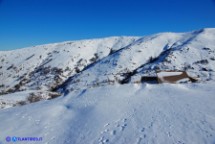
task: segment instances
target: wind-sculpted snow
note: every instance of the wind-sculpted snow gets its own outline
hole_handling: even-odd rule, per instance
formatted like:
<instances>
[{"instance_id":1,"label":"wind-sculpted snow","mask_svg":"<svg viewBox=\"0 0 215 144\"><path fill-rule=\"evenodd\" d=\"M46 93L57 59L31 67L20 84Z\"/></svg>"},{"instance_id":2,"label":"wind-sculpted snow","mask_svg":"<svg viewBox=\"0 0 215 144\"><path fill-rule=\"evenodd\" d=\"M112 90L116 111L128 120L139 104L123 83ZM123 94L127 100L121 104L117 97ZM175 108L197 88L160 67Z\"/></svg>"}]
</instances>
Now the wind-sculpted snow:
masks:
<instances>
[{"instance_id":1,"label":"wind-sculpted snow","mask_svg":"<svg viewBox=\"0 0 215 144\"><path fill-rule=\"evenodd\" d=\"M209 82L205 84L163 84L159 85L143 84L133 84L97 87L97 88L71 92L66 96L57 98L50 101L45 101L24 106L2 110L0 112L0 130L1 128L0 139L0 143L6 143L5 139L7 136L30 137L42 137L42 142L30 142L33 144L92 144L108 143L119 144L140 144L144 143L157 144L170 144L174 143L178 144L182 143L195 144L213 144L215 141L215 95L214 82Z\"/></svg>"}]
</instances>

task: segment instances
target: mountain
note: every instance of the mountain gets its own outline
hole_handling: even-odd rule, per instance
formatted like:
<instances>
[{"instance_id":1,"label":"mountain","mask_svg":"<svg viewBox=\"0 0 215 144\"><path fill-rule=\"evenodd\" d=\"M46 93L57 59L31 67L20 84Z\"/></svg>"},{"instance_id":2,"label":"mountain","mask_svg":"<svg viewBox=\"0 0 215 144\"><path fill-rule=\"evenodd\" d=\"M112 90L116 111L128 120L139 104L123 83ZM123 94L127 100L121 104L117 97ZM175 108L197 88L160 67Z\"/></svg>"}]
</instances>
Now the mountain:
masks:
<instances>
[{"instance_id":1,"label":"mountain","mask_svg":"<svg viewBox=\"0 0 215 144\"><path fill-rule=\"evenodd\" d=\"M17 50L9 51L0 51L1 69L1 75L3 82L1 88L2 93L8 93L23 90L49 90L53 89L58 85L63 82L70 77L75 75L83 70L87 66L109 55L111 51L115 51L132 43L139 38L133 37L113 37L109 38L89 40L65 42L61 43L51 44L31 47Z\"/></svg>"},{"instance_id":2,"label":"mountain","mask_svg":"<svg viewBox=\"0 0 215 144\"><path fill-rule=\"evenodd\" d=\"M191 75L198 78L202 81L214 80L215 62L215 29L211 28L212 29L203 29L196 31L185 33L163 33L142 37L114 37L99 39L76 41L67 42L52 44L38 46L22 49L10 51L1 51L0 56L1 66L0 66L2 82L0 89L2 95L3 94L26 90L39 90L54 91L58 88L68 89L69 91L88 88L98 85L105 85L109 82L114 83L119 83L127 78L128 73L132 73L133 75L129 77L130 81L138 81L142 75L150 71L159 70L185 70Z\"/></svg>"},{"instance_id":3,"label":"mountain","mask_svg":"<svg viewBox=\"0 0 215 144\"><path fill-rule=\"evenodd\" d=\"M0 51L0 121L0 130L3 129L3 132L0 131L0 143L4 143L7 136L11 137L15 135L17 139L24 137L42 137L42 141L32 143L76 144L95 143L132 143L136 144L147 143L214 143L215 137L215 115L214 111L215 99L214 95L215 91L214 87L215 81L215 28L207 28L185 33L162 33L141 37L112 37L100 39L73 41L35 46L11 51ZM189 76L197 80L196 84L191 82L172 84L153 84L142 80L143 77L155 75L157 71L186 71Z\"/></svg>"}]
</instances>

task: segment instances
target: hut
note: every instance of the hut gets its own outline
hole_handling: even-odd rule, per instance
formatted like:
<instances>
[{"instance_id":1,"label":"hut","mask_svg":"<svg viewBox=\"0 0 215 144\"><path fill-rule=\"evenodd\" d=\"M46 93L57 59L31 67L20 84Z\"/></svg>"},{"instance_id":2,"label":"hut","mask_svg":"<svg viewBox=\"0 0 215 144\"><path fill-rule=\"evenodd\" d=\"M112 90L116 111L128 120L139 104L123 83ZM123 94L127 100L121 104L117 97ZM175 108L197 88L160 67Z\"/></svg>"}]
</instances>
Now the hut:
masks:
<instances>
[{"instance_id":1,"label":"hut","mask_svg":"<svg viewBox=\"0 0 215 144\"><path fill-rule=\"evenodd\" d=\"M181 83L192 82L196 82L197 80L189 76L186 71L157 71L156 74L157 72L157 77L158 83Z\"/></svg>"},{"instance_id":2,"label":"hut","mask_svg":"<svg viewBox=\"0 0 215 144\"><path fill-rule=\"evenodd\" d=\"M152 83L154 84L159 83L180 83L195 82L198 80L194 78L193 78L188 75L186 71L156 71L154 75L145 75L141 77L141 82Z\"/></svg>"}]
</instances>

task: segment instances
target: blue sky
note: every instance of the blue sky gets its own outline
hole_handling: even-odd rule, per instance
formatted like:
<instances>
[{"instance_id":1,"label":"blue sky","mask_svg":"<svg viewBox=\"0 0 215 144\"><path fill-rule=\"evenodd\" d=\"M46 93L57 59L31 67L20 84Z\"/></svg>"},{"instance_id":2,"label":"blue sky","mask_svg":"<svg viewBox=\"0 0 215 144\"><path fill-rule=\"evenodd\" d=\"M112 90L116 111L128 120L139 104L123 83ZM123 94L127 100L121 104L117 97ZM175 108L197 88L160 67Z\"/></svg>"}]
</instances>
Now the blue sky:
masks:
<instances>
[{"instance_id":1,"label":"blue sky","mask_svg":"<svg viewBox=\"0 0 215 144\"><path fill-rule=\"evenodd\" d=\"M182 32L189 31L206 27L215 27L215 4L214 0L159 0L112 0L0 0L0 50L7 50L48 43L93 38L97 38L111 36L142 36L155 33L168 31L177 32Z\"/></svg>"}]
</instances>

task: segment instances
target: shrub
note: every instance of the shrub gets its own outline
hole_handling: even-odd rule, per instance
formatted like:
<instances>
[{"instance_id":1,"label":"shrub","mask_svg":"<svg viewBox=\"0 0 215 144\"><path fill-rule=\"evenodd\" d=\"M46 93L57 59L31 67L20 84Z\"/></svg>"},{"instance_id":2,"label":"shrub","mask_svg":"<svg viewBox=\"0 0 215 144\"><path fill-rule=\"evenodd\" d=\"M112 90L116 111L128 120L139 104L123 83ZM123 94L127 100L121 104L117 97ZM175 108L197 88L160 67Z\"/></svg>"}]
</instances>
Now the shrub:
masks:
<instances>
[{"instance_id":1,"label":"shrub","mask_svg":"<svg viewBox=\"0 0 215 144\"><path fill-rule=\"evenodd\" d=\"M49 96L48 100L56 98L60 96L62 94L56 93L49 93L50 98Z\"/></svg>"},{"instance_id":2,"label":"shrub","mask_svg":"<svg viewBox=\"0 0 215 144\"><path fill-rule=\"evenodd\" d=\"M156 57L154 58L151 56L148 61L148 63L152 63L158 60L158 58Z\"/></svg>"},{"instance_id":3,"label":"shrub","mask_svg":"<svg viewBox=\"0 0 215 144\"><path fill-rule=\"evenodd\" d=\"M35 56L35 54L32 55L26 58L26 60L28 60Z\"/></svg>"},{"instance_id":4,"label":"shrub","mask_svg":"<svg viewBox=\"0 0 215 144\"><path fill-rule=\"evenodd\" d=\"M19 84L15 85L15 90L19 90L21 86L20 82Z\"/></svg>"},{"instance_id":5,"label":"shrub","mask_svg":"<svg viewBox=\"0 0 215 144\"><path fill-rule=\"evenodd\" d=\"M214 57L209 58L214 61L215 59Z\"/></svg>"},{"instance_id":6,"label":"shrub","mask_svg":"<svg viewBox=\"0 0 215 144\"><path fill-rule=\"evenodd\" d=\"M26 101L18 101L17 104L21 106L24 105L28 104L27 103Z\"/></svg>"},{"instance_id":7,"label":"shrub","mask_svg":"<svg viewBox=\"0 0 215 144\"><path fill-rule=\"evenodd\" d=\"M76 73L80 73L82 71L77 67L76 66L75 71Z\"/></svg>"},{"instance_id":8,"label":"shrub","mask_svg":"<svg viewBox=\"0 0 215 144\"><path fill-rule=\"evenodd\" d=\"M71 69L67 66L65 70L66 71L71 71Z\"/></svg>"},{"instance_id":9,"label":"shrub","mask_svg":"<svg viewBox=\"0 0 215 144\"><path fill-rule=\"evenodd\" d=\"M13 64L6 69L9 70L13 68L15 66Z\"/></svg>"},{"instance_id":10,"label":"shrub","mask_svg":"<svg viewBox=\"0 0 215 144\"><path fill-rule=\"evenodd\" d=\"M204 64L205 65L209 63L207 59L203 59L205 60L202 60L194 62L194 64Z\"/></svg>"},{"instance_id":11,"label":"shrub","mask_svg":"<svg viewBox=\"0 0 215 144\"><path fill-rule=\"evenodd\" d=\"M205 71L210 71L206 68L203 68L200 70Z\"/></svg>"},{"instance_id":12,"label":"shrub","mask_svg":"<svg viewBox=\"0 0 215 144\"><path fill-rule=\"evenodd\" d=\"M26 99L31 103L32 103L40 101L42 98L41 96L36 95L33 93L31 93L29 97Z\"/></svg>"},{"instance_id":13,"label":"shrub","mask_svg":"<svg viewBox=\"0 0 215 144\"><path fill-rule=\"evenodd\" d=\"M13 93L14 91L15 90L11 88L7 90L7 93Z\"/></svg>"},{"instance_id":14,"label":"shrub","mask_svg":"<svg viewBox=\"0 0 215 144\"><path fill-rule=\"evenodd\" d=\"M204 48L201 49L205 50L212 50L210 48L204 47Z\"/></svg>"}]
</instances>

